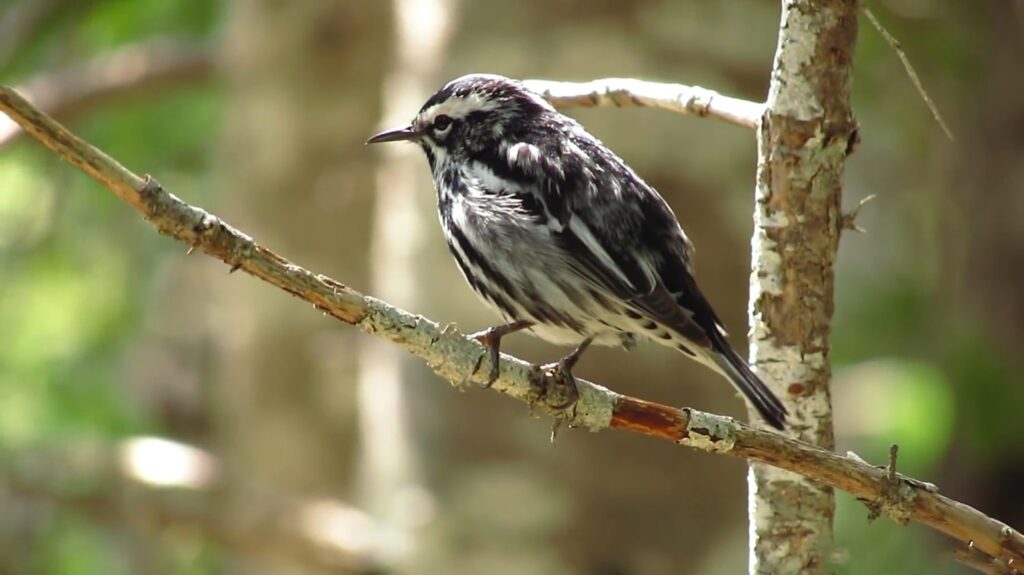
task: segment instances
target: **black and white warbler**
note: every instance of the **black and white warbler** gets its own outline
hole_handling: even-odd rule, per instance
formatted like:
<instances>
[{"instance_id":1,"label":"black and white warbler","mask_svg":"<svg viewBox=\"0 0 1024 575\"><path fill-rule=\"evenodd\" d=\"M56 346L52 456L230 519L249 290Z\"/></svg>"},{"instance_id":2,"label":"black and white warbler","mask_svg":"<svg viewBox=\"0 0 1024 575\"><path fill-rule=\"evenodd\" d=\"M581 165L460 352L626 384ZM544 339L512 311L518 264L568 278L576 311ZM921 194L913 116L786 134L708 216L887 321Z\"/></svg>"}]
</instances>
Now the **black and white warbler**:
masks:
<instances>
[{"instance_id":1,"label":"black and white warbler","mask_svg":"<svg viewBox=\"0 0 1024 575\"><path fill-rule=\"evenodd\" d=\"M788 411L729 344L721 322L694 280L691 259L694 249L665 200L616 155L574 121L516 81L501 76L477 74L457 78L432 95L409 126L376 134L367 143L413 141L425 151L437 190L439 217L451 252L470 286L510 323L483 331L477 338L490 346L492 363L491 382L497 377L497 357L501 336L526 328L551 343L578 346L557 365L571 381L570 370L590 343L631 347L641 336L680 351L726 376L753 404L770 425L782 429Z\"/></svg>"}]
</instances>

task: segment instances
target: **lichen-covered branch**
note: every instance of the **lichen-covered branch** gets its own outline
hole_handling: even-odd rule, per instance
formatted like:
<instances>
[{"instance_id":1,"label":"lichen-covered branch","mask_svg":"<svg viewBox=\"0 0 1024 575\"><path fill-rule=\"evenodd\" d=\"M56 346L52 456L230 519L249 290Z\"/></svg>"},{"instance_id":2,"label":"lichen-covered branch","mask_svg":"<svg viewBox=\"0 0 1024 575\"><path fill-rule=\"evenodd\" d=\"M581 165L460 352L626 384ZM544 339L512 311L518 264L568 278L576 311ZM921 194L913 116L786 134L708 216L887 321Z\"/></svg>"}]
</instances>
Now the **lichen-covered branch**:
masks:
<instances>
[{"instance_id":1,"label":"lichen-covered branch","mask_svg":"<svg viewBox=\"0 0 1024 575\"><path fill-rule=\"evenodd\" d=\"M581 106L586 107L608 106L621 107L651 107L680 113L712 118L743 127L755 128L764 111L764 104L722 95L709 89L681 84L652 82L625 78L609 78L583 82L568 82L537 80L528 80L524 82L527 88L541 95L557 107Z\"/></svg>"},{"instance_id":2,"label":"lichen-covered branch","mask_svg":"<svg viewBox=\"0 0 1024 575\"><path fill-rule=\"evenodd\" d=\"M450 326L443 326L358 292L334 280L291 263L213 215L188 204L161 188L153 179L136 175L102 152L73 135L12 90L0 86L0 109L21 125L32 136L115 193L140 212L160 232L280 288L307 301L326 314L395 343L426 362L440 376L454 385L483 381L488 371L485 347ZM502 354L499 377L491 389L525 402L572 425L595 431L611 427L664 439L707 452L720 453L765 463L851 494L860 499L874 502L883 495L885 470L770 431L752 428L727 417L662 405L619 394L585 380L578 380L579 398L574 408L562 412L556 407L565 400L550 390L548 373L517 358ZM908 517L947 534L995 558L1024 562L1024 535L970 507L935 493L922 483L899 475L902 498L898 504Z\"/></svg>"}]
</instances>

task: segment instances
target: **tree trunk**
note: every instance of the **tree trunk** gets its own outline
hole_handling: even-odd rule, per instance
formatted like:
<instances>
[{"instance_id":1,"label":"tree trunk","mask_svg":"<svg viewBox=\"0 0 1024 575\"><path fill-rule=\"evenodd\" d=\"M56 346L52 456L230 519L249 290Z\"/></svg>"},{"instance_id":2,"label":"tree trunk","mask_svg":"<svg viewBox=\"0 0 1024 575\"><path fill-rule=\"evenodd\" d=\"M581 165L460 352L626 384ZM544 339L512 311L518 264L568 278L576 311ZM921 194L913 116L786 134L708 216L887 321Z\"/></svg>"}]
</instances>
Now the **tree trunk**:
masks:
<instances>
[{"instance_id":1,"label":"tree trunk","mask_svg":"<svg viewBox=\"0 0 1024 575\"><path fill-rule=\"evenodd\" d=\"M833 311L833 262L842 225L841 180L845 160L857 135L849 101L858 8L856 0L784 0L778 41L766 111L757 133L758 159L750 302L751 363L785 401L790 411L789 434L831 450L834 445L829 385L830 375L829 352L830 321ZM750 468L750 574L832 573L829 557L833 543L834 496L832 489L770 466L754 463Z\"/></svg>"},{"instance_id":2,"label":"tree trunk","mask_svg":"<svg viewBox=\"0 0 1024 575\"><path fill-rule=\"evenodd\" d=\"M360 432L358 502L383 524L405 537L395 549L394 561L411 561L409 544L415 544L415 529L422 526L433 497L426 488L412 428L417 424L409 395L415 391L408 385L410 377L436 377L420 367L422 363L395 345L378 338L368 338L361 342L358 390ZM424 264L426 226L434 224L433 193L421 151L413 146L387 146L376 149L385 156L377 171L377 189L369 251L370 271L370 293L408 309L420 309L424 306L422 285L430 281ZM383 127L403 126L436 88L445 51L451 32L454 0L393 0L396 58L385 84Z\"/></svg>"},{"instance_id":3,"label":"tree trunk","mask_svg":"<svg viewBox=\"0 0 1024 575\"><path fill-rule=\"evenodd\" d=\"M366 251L343 246L366 246L374 186L371 156L362 143L374 128L380 105L380 88L390 57L383 39L390 35L390 7L387 2L239 0L230 3L224 59L228 88L220 173L227 194L222 211L229 220L258 235L265 244L305 265L365 286ZM354 479L352 469L356 446L355 366L352 352L361 336L309 311L307 303L283 297L265 285L239 274L227 281L217 269L213 280L220 291L210 313L219 346L217 383L213 385L223 458L261 483L280 492L345 497ZM293 572L249 562L238 567L242 573ZM249 509L239 501L240 515Z\"/></svg>"}]
</instances>

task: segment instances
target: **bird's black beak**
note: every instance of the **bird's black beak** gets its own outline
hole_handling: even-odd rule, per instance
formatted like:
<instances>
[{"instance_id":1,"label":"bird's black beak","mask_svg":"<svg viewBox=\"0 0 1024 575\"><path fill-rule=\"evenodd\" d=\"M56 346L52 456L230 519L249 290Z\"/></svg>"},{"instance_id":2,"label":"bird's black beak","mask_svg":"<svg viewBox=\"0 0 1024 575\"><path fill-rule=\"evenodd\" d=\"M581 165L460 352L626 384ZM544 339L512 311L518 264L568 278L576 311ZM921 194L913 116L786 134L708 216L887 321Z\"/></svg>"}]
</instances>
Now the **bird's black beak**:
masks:
<instances>
[{"instance_id":1,"label":"bird's black beak","mask_svg":"<svg viewBox=\"0 0 1024 575\"><path fill-rule=\"evenodd\" d=\"M401 128L384 131L375 135L365 142L368 144L373 144L389 142L404 141L410 141L419 138L420 134L410 126Z\"/></svg>"}]
</instances>

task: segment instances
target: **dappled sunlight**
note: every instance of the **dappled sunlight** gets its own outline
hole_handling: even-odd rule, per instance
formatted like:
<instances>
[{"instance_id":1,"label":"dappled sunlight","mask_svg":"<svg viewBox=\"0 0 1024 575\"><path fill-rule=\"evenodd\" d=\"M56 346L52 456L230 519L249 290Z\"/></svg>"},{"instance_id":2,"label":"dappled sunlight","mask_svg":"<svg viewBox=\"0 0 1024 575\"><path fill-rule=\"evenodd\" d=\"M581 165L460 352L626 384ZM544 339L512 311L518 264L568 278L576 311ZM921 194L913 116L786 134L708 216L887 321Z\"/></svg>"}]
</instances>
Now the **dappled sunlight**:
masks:
<instances>
[{"instance_id":1,"label":"dappled sunlight","mask_svg":"<svg viewBox=\"0 0 1024 575\"><path fill-rule=\"evenodd\" d=\"M332 500L322 500L303 505L298 512L298 527L309 538L322 545L336 547L347 552L357 554L367 554L377 546L376 523L368 514Z\"/></svg>"},{"instance_id":2,"label":"dappled sunlight","mask_svg":"<svg viewBox=\"0 0 1024 575\"><path fill-rule=\"evenodd\" d=\"M218 475L218 465L211 455L200 449L178 442L167 439L154 437L142 437L126 440L120 445L118 458L124 473L129 477L144 483L157 487L208 488Z\"/></svg>"}]
</instances>

